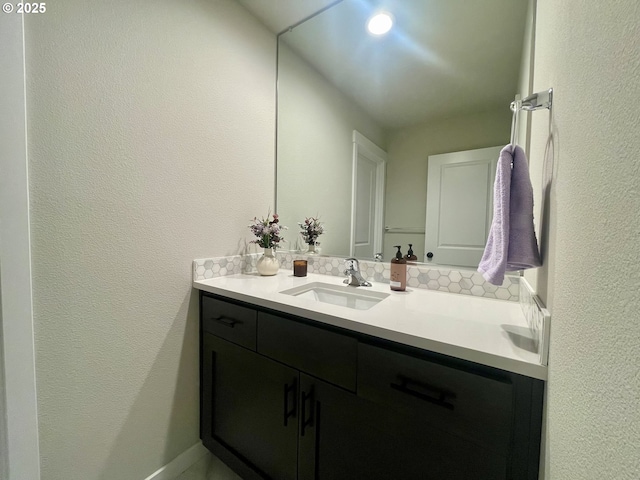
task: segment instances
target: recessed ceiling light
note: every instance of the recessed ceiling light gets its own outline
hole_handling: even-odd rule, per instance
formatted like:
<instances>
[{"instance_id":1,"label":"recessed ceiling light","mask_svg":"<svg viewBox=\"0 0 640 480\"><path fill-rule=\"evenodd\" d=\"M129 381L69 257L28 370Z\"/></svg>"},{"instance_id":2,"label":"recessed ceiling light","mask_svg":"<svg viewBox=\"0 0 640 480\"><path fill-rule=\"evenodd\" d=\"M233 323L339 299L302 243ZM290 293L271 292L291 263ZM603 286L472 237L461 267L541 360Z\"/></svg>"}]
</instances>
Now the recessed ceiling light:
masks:
<instances>
[{"instance_id":1,"label":"recessed ceiling light","mask_svg":"<svg viewBox=\"0 0 640 480\"><path fill-rule=\"evenodd\" d=\"M388 32L391 28L393 24L393 20L392 16L388 13L384 12L379 12L369 19L367 24L367 28L370 33L374 35L382 35Z\"/></svg>"}]
</instances>

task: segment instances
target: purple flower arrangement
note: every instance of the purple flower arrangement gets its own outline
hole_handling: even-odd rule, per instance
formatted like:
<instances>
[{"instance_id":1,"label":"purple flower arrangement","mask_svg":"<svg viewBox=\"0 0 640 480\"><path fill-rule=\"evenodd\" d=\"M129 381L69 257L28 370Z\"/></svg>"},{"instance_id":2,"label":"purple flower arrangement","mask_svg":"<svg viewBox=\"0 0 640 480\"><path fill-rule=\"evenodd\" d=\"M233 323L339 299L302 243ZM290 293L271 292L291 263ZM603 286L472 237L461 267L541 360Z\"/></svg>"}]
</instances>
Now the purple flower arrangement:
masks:
<instances>
[{"instance_id":1,"label":"purple flower arrangement","mask_svg":"<svg viewBox=\"0 0 640 480\"><path fill-rule=\"evenodd\" d=\"M249 227L251 231L257 238L257 239L250 242L258 245L263 248L277 248L280 242L284 240L280 233L288 227L279 225L279 219L277 214L272 215L268 214L266 218L259 219L254 216L254 223L250 224Z\"/></svg>"},{"instance_id":2,"label":"purple flower arrangement","mask_svg":"<svg viewBox=\"0 0 640 480\"><path fill-rule=\"evenodd\" d=\"M306 218L304 222L297 222L301 229L300 235L301 234L306 244L311 245L319 245L319 242L317 240L320 235L324 233L324 228L322 222L320 222L318 218L310 217Z\"/></svg>"}]
</instances>

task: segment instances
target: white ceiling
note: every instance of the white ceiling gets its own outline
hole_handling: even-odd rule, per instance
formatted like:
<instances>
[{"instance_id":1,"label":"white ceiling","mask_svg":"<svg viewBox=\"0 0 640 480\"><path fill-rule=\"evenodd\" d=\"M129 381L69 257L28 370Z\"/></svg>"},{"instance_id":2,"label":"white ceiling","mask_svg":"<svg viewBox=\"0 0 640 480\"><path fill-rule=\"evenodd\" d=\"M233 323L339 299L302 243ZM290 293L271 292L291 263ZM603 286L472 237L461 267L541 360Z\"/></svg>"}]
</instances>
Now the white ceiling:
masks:
<instances>
[{"instance_id":1,"label":"white ceiling","mask_svg":"<svg viewBox=\"0 0 640 480\"><path fill-rule=\"evenodd\" d=\"M236 0L251 12L274 33L279 33L291 26L336 2L336 0Z\"/></svg>"},{"instance_id":2,"label":"white ceiling","mask_svg":"<svg viewBox=\"0 0 640 480\"><path fill-rule=\"evenodd\" d=\"M524 26L528 0L344 0L280 36L280 41L284 41L331 82L357 103L383 126L389 128L401 128L431 120L504 107L506 112L516 93L524 33ZM331 4L334 0L238 0L275 32L281 32L317 11ZM366 33L365 23L373 11L381 8L391 12L395 18L394 30L379 39Z\"/></svg>"}]
</instances>

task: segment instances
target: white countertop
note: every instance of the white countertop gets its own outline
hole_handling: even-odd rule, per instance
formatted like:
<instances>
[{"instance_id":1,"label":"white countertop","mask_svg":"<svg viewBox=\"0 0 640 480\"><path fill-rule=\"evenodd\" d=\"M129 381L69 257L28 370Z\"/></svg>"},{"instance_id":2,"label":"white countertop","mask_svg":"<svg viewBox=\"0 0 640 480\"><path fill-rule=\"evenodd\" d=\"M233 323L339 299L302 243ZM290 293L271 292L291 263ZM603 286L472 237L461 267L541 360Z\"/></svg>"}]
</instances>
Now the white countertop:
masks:
<instances>
[{"instance_id":1,"label":"white countertop","mask_svg":"<svg viewBox=\"0 0 640 480\"><path fill-rule=\"evenodd\" d=\"M353 331L385 339L543 380L547 379L547 368L540 364L539 353L527 350L532 346L531 334L519 303L408 287L405 292L391 292L388 284L374 283L373 287L352 287L342 284L343 278L309 273L307 277L294 277L291 272L281 270L277 275L268 277L255 274L237 274L192 282L194 288L226 297L277 310ZM311 282L319 282L342 286L346 289L358 288L391 294L387 298L367 310L356 310L280 293L285 290Z\"/></svg>"}]
</instances>

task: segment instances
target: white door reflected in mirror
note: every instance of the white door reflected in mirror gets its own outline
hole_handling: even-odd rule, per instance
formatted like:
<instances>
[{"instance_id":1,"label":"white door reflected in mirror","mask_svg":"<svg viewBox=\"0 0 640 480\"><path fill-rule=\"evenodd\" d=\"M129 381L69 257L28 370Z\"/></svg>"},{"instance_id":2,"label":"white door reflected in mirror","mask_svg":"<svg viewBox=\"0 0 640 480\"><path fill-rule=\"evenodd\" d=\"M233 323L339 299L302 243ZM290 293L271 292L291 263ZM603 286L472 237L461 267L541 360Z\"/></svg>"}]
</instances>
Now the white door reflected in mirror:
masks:
<instances>
[{"instance_id":1,"label":"white door reflected in mirror","mask_svg":"<svg viewBox=\"0 0 640 480\"><path fill-rule=\"evenodd\" d=\"M502 146L428 156L428 176L425 239L425 257L423 261L438 264L476 268L482 257L493 214L493 187L498 157Z\"/></svg>"},{"instance_id":2,"label":"white door reflected in mirror","mask_svg":"<svg viewBox=\"0 0 640 480\"><path fill-rule=\"evenodd\" d=\"M374 258L375 252L382 251L383 233L383 219L385 176L387 153L381 149L357 131L353 131L353 156L352 226L350 256L360 258Z\"/></svg>"}]
</instances>

